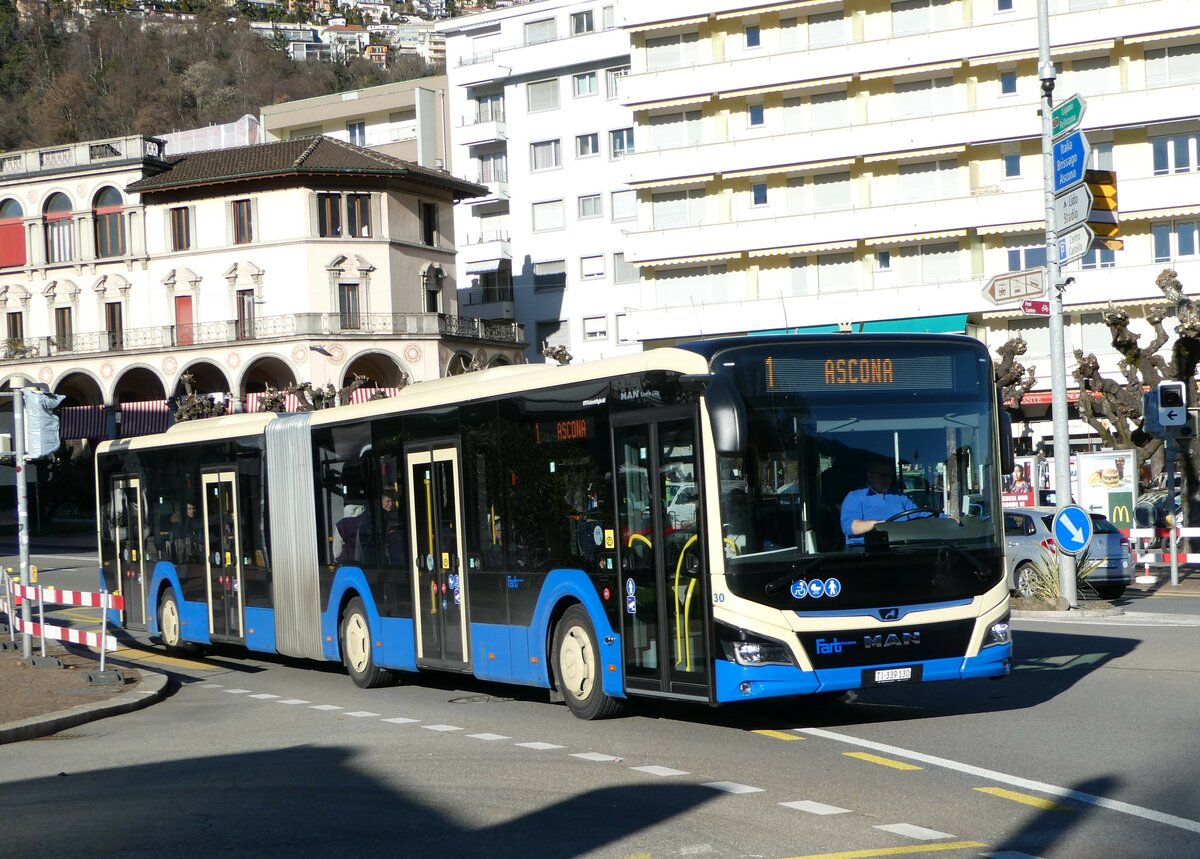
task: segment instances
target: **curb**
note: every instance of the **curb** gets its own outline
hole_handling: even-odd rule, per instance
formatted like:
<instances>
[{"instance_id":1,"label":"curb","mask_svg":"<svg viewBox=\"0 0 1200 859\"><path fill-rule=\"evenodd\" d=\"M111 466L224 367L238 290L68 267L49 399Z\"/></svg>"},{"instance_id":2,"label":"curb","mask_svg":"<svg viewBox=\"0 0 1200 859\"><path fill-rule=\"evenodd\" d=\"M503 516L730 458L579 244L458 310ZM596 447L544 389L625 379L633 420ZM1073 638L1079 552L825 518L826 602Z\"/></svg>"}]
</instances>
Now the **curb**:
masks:
<instances>
[{"instance_id":1,"label":"curb","mask_svg":"<svg viewBox=\"0 0 1200 859\"><path fill-rule=\"evenodd\" d=\"M102 702L78 705L69 709L6 724L0 726L0 744L34 739L97 720L138 710L157 702L164 696L168 682L167 675L126 668L126 671L136 670L139 676L139 682L136 689Z\"/></svg>"},{"instance_id":2,"label":"curb","mask_svg":"<svg viewBox=\"0 0 1200 859\"><path fill-rule=\"evenodd\" d=\"M1059 619L1087 619L1123 616L1125 613L1123 608L1115 607L1107 609L1073 609L1065 611L1051 610L1011 610L1011 618L1040 619L1054 618Z\"/></svg>"}]
</instances>

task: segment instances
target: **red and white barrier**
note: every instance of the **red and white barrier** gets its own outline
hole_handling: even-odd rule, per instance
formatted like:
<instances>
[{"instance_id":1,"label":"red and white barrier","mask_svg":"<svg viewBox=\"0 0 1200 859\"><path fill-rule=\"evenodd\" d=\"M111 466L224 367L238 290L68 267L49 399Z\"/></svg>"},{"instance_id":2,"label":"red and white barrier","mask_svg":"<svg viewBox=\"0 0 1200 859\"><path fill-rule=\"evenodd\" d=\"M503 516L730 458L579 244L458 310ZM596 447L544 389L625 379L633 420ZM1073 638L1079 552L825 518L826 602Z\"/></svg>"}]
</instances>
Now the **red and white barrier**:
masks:
<instances>
[{"instance_id":1,"label":"red and white barrier","mask_svg":"<svg viewBox=\"0 0 1200 859\"><path fill-rule=\"evenodd\" d=\"M1135 563L1143 564L1158 563L1171 564L1173 557L1176 563L1200 563L1200 553L1175 553L1174 557L1170 552L1139 551L1134 554ZM1171 529L1140 528L1129 530L1129 538L1149 541L1171 536ZM1200 538L1200 528L1182 528L1174 528L1177 541L1183 538Z\"/></svg>"},{"instance_id":2,"label":"red and white barrier","mask_svg":"<svg viewBox=\"0 0 1200 859\"><path fill-rule=\"evenodd\" d=\"M57 605L63 605L98 608L102 607L102 600L107 595L103 593L60 590L51 586L42 587L35 585L22 586L18 584L14 589L17 596L36 601L39 597L46 603ZM119 610L124 610L124 603L123 596L119 594L107 594L108 600L108 608Z\"/></svg>"},{"instance_id":3,"label":"red and white barrier","mask_svg":"<svg viewBox=\"0 0 1200 859\"><path fill-rule=\"evenodd\" d=\"M32 621L26 626L18 615L12 618L14 629L19 632L26 632L31 635L52 639L105 650L115 650L119 647L116 638L110 635L104 635L67 627L60 627Z\"/></svg>"}]
</instances>

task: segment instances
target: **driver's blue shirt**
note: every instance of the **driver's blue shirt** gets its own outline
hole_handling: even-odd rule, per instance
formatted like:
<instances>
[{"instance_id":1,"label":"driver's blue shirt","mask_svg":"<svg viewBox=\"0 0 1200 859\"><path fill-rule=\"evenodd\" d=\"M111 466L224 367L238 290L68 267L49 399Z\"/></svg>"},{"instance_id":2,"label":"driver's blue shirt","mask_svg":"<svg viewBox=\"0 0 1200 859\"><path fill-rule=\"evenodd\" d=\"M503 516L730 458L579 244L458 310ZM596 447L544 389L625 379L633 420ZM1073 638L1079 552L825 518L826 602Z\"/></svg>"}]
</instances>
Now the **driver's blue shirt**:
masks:
<instances>
[{"instance_id":1,"label":"driver's blue shirt","mask_svg":"<svg viewBox=\"0 0 1200 859\"><path fill-rule=\"evenodd\" d=\"M881 493L869 487L866 487L849 492L843 502L841 513L841 526L846 537L846 546L864 544L864 535L853 535L852 524L855 520L885 520L898 513L916 508L915 503L906 495L901 492L890 489Z\"/></svg>"}]
</instances>

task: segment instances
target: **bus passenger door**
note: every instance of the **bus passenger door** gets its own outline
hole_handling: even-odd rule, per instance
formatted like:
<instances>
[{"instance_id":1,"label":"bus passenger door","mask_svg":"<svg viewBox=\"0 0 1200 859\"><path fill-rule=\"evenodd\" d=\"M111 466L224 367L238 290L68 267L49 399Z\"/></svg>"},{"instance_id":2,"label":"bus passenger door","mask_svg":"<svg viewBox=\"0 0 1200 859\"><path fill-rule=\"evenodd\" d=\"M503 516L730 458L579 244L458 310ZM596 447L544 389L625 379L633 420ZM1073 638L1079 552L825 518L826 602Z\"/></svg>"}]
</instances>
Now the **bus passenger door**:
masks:
<instances>
[{"instance_id":1,"label":"bus passenger door","mask_svg":"<svg viewBox=\"0 0 1200 859\"><path fill-rule=\"evenodd\" d=\"M674 410L648 423L614 419L614 431L621 582L623 655L626 689L635 692L712 700L708 589L703 550L701 488L699 478L696 423L692 412ZM671 504L681 491L693 493L695 502Z\"/></svg>"},{"instance_id":2,"label":"bus passenger door","mask_svg":"<svg viewBox=\"0 0 1200 859\"><path fill-rule=\"evenodd\" d=\"M135 477L122 476L112 479L112 532L117 551L116 560L118 567L117 579L119 591L124 597L125 604L123 624L124 628L143 628L146 623L146 610L143 506L140 480Z\"/></svg>"},{"instance_id":3,"label":"bus passenger door","mask_svg":"<svg viewBox=\"0 0 1200 859\"><path fill-rule=\"evenodd\" d=\"M410 544L413 548L414 615L418 664L460 670L469 666L467 615L467 591L462 562L463 553L459 509L459 456L457 448L449 447L423 451L410 451L407 455L408 471L411 478L409 500Z\"/></svg>"},{"instance_id":4,"label":"bus passenger door","mask_svg":"<svg viewBox=\"0 0 1200 859\"><path fill-rule=\"evenodd\" d=\"M205 523L206 573L210 635L223 638L242 638L243 598L242 562L238 532L237 475L232 470L202 474L203 500L202 515Z\"/></svg>"}]
</instances>

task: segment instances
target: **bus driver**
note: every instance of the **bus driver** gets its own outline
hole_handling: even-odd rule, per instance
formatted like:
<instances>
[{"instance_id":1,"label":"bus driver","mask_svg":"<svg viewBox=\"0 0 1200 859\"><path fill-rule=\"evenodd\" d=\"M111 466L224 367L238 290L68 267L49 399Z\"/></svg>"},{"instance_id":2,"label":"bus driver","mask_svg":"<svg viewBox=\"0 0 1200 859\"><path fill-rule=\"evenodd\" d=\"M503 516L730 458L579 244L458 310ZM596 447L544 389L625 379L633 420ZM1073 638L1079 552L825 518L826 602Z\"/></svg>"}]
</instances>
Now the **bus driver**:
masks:
<instances>
[{"instance_id":1,"label":"bus driver","mask_svg":"<svg viewBox=\"0 0 1200 859\"><path fill-rule=\"evenodd\" d=\"M902 492L893 489L894 467L890 461L880 458L873 458L868 463L866 471L866 486L849 492L843 502L841 512L841 523L847 546L864 545L863 535L893 515L916 508L915 503Z\"/></svg>"}]
</instances>

